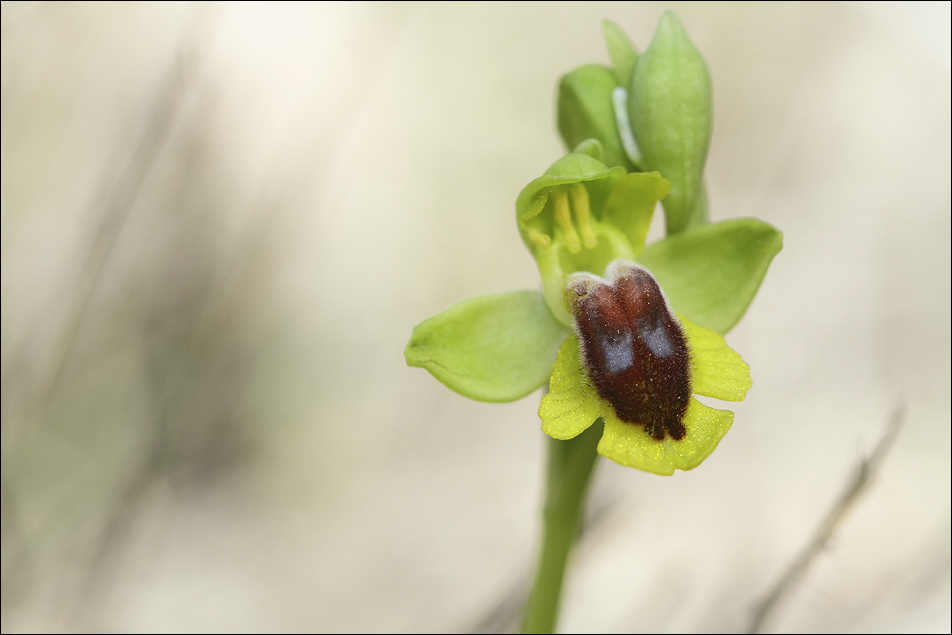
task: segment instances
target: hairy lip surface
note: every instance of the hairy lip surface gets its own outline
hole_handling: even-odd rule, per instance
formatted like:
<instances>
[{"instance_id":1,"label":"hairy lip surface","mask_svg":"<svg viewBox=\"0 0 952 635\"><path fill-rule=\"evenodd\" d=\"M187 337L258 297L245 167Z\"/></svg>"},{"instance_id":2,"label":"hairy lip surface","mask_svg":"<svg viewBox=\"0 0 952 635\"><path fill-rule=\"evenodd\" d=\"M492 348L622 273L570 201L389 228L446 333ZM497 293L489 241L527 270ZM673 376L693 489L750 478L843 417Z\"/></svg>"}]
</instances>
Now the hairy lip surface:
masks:
<instances>
[{"instance_id":1,"label":"hairy lip surface","mask_svg":"<svg viewBox=\"0 0 952 635\"><path fill-rule=\"evenodd\" d=\"M631 262L617 261L610 265L604 278L588 273L572 274L568 284L568 294L580 343L581 354L589 379L601 397L609 403L622 421L641 426L655 439L662 440L668 436L678 441L686 435L683 421L691 398L690 358L685 335L654 277L643 267Z\"/></svg>"}]
</instances>

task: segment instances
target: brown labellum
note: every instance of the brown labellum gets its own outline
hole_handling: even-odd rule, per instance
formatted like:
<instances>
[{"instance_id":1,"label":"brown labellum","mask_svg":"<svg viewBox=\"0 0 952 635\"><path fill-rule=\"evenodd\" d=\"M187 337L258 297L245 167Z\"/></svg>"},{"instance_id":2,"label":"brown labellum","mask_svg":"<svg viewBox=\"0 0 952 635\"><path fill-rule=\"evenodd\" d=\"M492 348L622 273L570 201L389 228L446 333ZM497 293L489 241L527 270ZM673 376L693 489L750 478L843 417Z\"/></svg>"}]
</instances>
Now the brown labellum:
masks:
<instances>
[{"instance_id":1,"label":"brown labellum","mask_svg":"<svg viewBox=\"0 0 952 635\"><path fill-rule=\"evenodd\" d=\"M688 347L684 333L655 279L646 269L632 262L617 260L608 265L605 279L587 272L570 275L566 292L574 317L583 360L589 379L601 397L609 403L622 421L643 426L652 437L662 441L667 435L678 441L686 435L683 421L691 396Z\"/></svg>"}]
</instances>

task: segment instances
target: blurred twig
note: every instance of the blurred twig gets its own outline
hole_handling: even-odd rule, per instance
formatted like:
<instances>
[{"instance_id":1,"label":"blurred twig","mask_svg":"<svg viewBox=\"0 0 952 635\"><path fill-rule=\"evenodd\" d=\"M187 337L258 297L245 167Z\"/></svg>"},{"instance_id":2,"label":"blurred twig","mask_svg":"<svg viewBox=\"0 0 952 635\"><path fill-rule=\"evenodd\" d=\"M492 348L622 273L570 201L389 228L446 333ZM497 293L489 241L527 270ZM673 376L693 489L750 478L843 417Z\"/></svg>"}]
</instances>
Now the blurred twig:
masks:
<instances>
[{"instance_id":1,"label":"blurred twig","mask_svg":"<svg viewBox=\"0 0 952 635\"><path fill-rule=\"evenodd\" d=\"M861 460L852 479L817 529L812 538L770 592L759 604L754 611L748 632L757 634L785 594L796 584L816 557L825 547L849 510L854 505L871 482L897 435L905 414L905 405L900 405L894 411L884 433L871 455Z\"/></svg>"},{"instance_id":2,"label":"blurred twig","mask_svg":"<svg viewBox=\"0 0 952 635\"><path fill-rule=\"evenodd\" d=\"M9 459L15 464L20 457L17 453L19 429L28 418L15 414L32 411L38 404L48 403L64 378L88 313L90 304L118 238L130 215L133 205L169 134L185 91L187 60L178 60L160 84L144 122L141 135L131 150L117 153L110 164L110 169L98 195L93 200L95 227L79 258L79 263L53 334L52 354L47 364L34 373L25 372L16 352L3 380L3 403L2 412L5 461ZM16 521L15 488L10 481L18 473L16 468L5 465L3 492L4 526L9 550L3 565L4 581L2 596L8 599L12 580L20 580L27 555L23 550L23 541L14 537L21 529Z\"/></svg>"},{"instance_id":3,"label":"blurred twig","mask_svg":"<svg viewBox=\"0 0 952 635\"><path fill-rule=\"evenodd\" d=\"M102 210L96 229L88 244L71 298L68 304L50 372L42 381L37 395L41 401L56 389L69 362L91 300L120 233L129 218L133 205L169 134L186 87L186 75L191 63L186 59L181 59L172 65L168 74L161 84L139 141L125 165L117 166L118 178L108 184L104 193L96 203Z\"/></svg>"},{"instance_id":4,"label":"blurred twig","mask_svg":"<svg viewBox=\"0 0 952 635\"><path fill-rule=\"evenodd\" d=\"M192 61L186 57L173 64L161 82L144 121L141 134L131 150L116 153L99 193L92 201L95 228L79 256L75 275L69 286L60 316L52 335L53 343L48 363L33 374L23 372L24 364L18 363L16 352L3 379L3 418L5 430L4 444L13 443L16 435L9 430L11 414L45 402L55 393L67 369L87 315L91 301L119 236L129 217L134 203L160 152L175 120L187 82L187 73ZM14 382L22 384L14 389Z\"/></svg>"}]
</instances>

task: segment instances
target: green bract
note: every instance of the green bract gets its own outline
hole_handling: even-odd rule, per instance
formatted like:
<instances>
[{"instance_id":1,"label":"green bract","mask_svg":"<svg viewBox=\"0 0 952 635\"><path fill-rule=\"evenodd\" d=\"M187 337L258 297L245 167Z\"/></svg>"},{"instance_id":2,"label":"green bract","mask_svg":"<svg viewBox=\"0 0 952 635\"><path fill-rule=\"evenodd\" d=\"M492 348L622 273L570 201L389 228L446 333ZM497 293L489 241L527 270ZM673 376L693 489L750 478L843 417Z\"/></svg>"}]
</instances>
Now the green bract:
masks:
<instances>
[{"instance_id":1,"label":"green bract","mask_svg":"<svg viewBox=\"0 0 952 635\"><path fill-rule=\"evenodd\" d=\"M602 161L610 167L621 166L627 171L633 167L626 155L620 138L612 100L612 93L618 86L616 73L611 69L601 65L589 64L581 67L562 77L559 87L557 122L559 131L568 148L575 148L586 139L597 139L602 147Z\"/></svg>"},{"instance_id":2,"label":"green bract","mask_svg":"<svg viewBox=\"0 0 952 635\"><path fill-rule=\"evenodd\" d=\"M705 221L705 210L699 197L703 196L702 176L712 131L712 90L710 76L705 62L689 38L675 14L668 12L662 18L651 44L638 60L633 73L629 90L628 112L635 137L642 156L641 161L645 169L660 171L672 184L671 193L664 203L668 234L678 233Z\"/></svg>"},{"instance_id":3,"label":"green bract","mask_svg":"<svg viewBox=\"0 0 952 635\"><path fill-rule=\"evenodd\" d=\"M674 14L665 15L650 46L640 57L614 23L602 24L614 68L587 64L564 76L559 84L559 130L571 151L521 190L516 203L517 226L523 241L538 264L543 289L483 296L462 301L415 327L404 354L409 365L423 367L451 389L476 400L501 402L519 399L549 382L550 389L539 410L544 430L555 439L572 439L601 419L606 424L597 451L620 463L662 475L695 467L714 449L733 422L733 413L708 407L692 398L684 420L685 438L656 440L639 425L622 422L591 385L581 361L572 318L563 301L568 276L581 270L603 276L607 264L618 259L635 261L651 272L680 320L690 348L690 383L693 394L729 401L743 400L751 383L748 367L722 338L745 313L783 240L779 231L762 221L745 218L707 224L703 171L711 130L711 87L707 67ZM645 240L657 202L664 204L668 237L646 247Z\"/></svg>"}]
</instances>

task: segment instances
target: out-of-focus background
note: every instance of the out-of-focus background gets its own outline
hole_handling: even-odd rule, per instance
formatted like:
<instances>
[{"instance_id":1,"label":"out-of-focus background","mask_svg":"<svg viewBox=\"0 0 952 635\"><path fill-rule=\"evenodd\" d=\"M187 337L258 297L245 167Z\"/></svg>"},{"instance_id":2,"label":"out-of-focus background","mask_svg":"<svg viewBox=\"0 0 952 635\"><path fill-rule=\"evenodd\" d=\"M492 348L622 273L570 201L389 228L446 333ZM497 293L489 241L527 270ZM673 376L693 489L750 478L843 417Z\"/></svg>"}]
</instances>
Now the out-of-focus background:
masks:
<instances>
[{"instance_id":1,"label":"out-of-focus background","mask_svg":"<svg viewBox=\"0 0 952 635\"><path fill-rule=\"evenodd\" d=\"M748 625L752 608L784 572L885 430L891 411L905 403L905 421L889 456L830 544L766 624L767 630L949 632L950 611L950 7L948 3L802 4L556 3L552 4L2 4L2 631L451 631L512 629L535 555L545 445L536 414L538 395L505 406L469 402L403 361L402 351L415 323L472 294L538 287L537 272L514 227L517 193L564 152L554 131L554 89L559 75L587 62L607 63L599 20L613 18L643 51L664 9L676 10L710 66L715 92L715 129L707 172L713 220L755 215L783 230L786 240L749 312L727 340L751 365L754 385L721 446L701 468L665 479L601 461L591 497L591 517L567 581L561 629L592 632L737 631Z\"/></svg>"}]
</instances>

